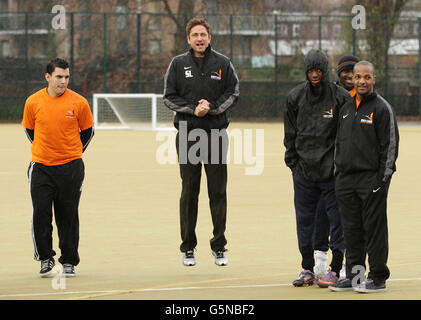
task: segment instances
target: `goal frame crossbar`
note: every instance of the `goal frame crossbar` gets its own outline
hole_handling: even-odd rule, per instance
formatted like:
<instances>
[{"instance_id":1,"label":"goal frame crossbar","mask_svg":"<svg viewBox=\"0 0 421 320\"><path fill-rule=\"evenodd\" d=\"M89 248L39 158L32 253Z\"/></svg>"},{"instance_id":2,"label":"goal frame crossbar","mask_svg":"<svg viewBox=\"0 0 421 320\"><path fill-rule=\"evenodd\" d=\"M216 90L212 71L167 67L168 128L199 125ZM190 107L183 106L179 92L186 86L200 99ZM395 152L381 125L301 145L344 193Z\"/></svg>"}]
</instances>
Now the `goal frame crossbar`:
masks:
<instances>
[{"instance_id":1,"label":"goal frame crossbar","mask_svg":"<svg viewBox=\"0 0 421 320\"><path fill-rule=\"evenodd\" d=\"M143 93L132 94L128 93L94 93L93 96L93 116L95 124L95 130L141 130L164 131L172 131L176 129L173 127L158 127L157 122L157 99L163 97L163 94ZM151 126L136 126L128 125L120 114L117 108L111 100L113 98L125 98L129 99L140 98L151 98ZM116 126L98 125L98 99L103 98L108 103L110 107L121 124L120 126Z\"/></svg>"}]
</instances>

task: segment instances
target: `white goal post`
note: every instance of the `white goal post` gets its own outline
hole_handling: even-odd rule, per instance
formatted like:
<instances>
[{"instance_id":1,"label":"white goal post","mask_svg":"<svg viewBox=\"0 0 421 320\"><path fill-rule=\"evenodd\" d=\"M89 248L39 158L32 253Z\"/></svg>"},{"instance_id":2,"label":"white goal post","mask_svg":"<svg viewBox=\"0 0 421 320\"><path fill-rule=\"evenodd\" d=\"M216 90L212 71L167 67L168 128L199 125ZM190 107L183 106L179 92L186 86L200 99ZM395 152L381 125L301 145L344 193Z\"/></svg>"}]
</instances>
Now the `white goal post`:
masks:
<instances>
[{"instance_id":1,"label":"white goal post","mask_svg":"<svg viewBox=\"0 0 421 320\"><path fill-rule=\"evenodd\" d=\"M95 123L95 129L105 130L122 129L144 130L163 131L175 130L173 123L174 113L163 104L163 94L134 94L112 93L113 94L102 93L98 94L93 94L93 115Z\"/></svg>"}]
</instances>

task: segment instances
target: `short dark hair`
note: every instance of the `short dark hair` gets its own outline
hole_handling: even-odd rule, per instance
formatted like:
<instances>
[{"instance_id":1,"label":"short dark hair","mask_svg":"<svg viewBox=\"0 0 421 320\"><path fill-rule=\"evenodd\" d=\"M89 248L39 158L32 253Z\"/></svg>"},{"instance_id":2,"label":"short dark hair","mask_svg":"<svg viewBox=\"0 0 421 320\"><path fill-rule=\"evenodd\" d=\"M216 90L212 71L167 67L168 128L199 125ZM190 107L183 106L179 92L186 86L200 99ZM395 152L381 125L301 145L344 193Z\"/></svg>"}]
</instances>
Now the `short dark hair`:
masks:
<instances>
[{"instance_id":1,"label":"short dark hair","mask_svg":"<svg viewBox=\"0 0 421 320\"><path fill-rule=\"evenodd\" d=\"M198 25L200 25L204 26L207 30L208 34L210 34L210 30L211 28L209 24L204 17L194 17L188 21L186 28L187 36L189 36L192 28Z\"/></svg>"},{"instance_id":2,"label":"short dark hair","mask_svg":"<svg viewBox=\"0 0 421 320\"><path fill-rule=\"evenodd\" d=\"M372 69L373 75L375 71L374 65L371 62L363 60L361 61L360 61L354 65L354 69L358 66L363 65L367 66Z\"/></svg>"},{"instance_id":3,"label":"short dark hair","mask_svg":"<svg viewBox=\"0 0 421 320\"><path fill-rule=\"evenodd\" d=\"M66 60L59 58L55 58L48 63L46 67L46 73L50 74L51 75L54 71L56 67L60 68L65 69L69 68L69 64Z\"/></svg>"}]
</instances>

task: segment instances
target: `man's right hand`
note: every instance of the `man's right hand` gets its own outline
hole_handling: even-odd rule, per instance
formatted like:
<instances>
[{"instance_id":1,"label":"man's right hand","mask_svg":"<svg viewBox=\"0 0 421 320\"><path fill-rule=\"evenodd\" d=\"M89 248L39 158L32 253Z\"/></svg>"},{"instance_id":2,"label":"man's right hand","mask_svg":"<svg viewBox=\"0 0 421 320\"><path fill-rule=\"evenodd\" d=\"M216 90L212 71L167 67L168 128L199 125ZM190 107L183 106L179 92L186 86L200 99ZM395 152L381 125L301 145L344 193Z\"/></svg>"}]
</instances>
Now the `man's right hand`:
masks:
<instances>
[{"instance_id":1,"label":"man's right hand","mask_svg":"<svg viewBox=\"0 0 421 320\"><path fill-rule=\"evenodd\" d=\"M194 111L194 115L198 117L203 117L208 113L210 109L209 104L203 103L199 103L195 109Z\"/></svg>"}]
</instances>

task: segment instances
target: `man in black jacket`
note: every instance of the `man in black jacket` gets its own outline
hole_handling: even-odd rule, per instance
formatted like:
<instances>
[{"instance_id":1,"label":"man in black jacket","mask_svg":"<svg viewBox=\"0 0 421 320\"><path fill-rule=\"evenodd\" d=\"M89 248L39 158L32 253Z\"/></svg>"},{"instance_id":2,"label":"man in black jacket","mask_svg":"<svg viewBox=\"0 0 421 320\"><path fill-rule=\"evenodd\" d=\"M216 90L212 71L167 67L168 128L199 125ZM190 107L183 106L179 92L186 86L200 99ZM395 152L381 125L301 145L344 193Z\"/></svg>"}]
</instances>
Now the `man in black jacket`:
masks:
<instances>
[{"instance_id":1,"label":"man in black jacket","mask_svg":"<svg viewBox=\"0 0 421 320\"><path fill-rule=\"evenodd\" d=\"M355 290L361 292L378 292L386 290L386 281L390 274L387 264L388 252L387 205L387 196L391 178L396 168L395 164L398 154L399 134L395 116L389 103L374 91L374 86L376 79L373 65L366 61L361 61L354 66L354 83L357 93L356 97L341 109L339 117L335 156L336 191L343 226L346 252L346 278L329 287L334 291ZM367 254L370 268L368 278L365 282L365 261Z\"/></svg>"},{"instance_id":2,"label":"man in black jacket","mask_svg":"<svg viewBox=\"0 0 421 320\"><path fill-rule=\"evenodd\" d=\"M344 246L342 229L334 189L333 163L334 151L334 144L339 110L350 97L349 93L344 89L328 80L328 58L321 50L311 50L306 56L304 61L307 80L293 89L288 95L284 119L284 127L285 131L284 144L286 148L285 157L286 165L292 170L294 186L294 199L299 249L302 256L302 271L298 279L293 282L294 286L312 285L315 279L313 271L314 264L313 247L313 236L317 204L321 198L324 201L331 228L331 245L333 255L330 272L318 282L319 286L327 287L329 285L337 282L343 259Z\"/></svg>"},{"instance_id":3,"label":"man in black jacket","mask_svg":"<svg viewBox=\"0 0 421 320\"><path fill-rule=\"evenodd\" d=\"M174 120L174 125L179 131L176 138L176 145L182 181L182 191L180 201L180 221L182 242L179 249L183 252L183 264L187 266L196 265L194 250L197 244L195 229L197 219L202 163L203 162L207 178L208 192L213 225L213 238L209 241L216 265L227 265L228 261L225 252L225 246L227 242L225 237L227 201L226 196L227 174L226 158L228 139L226 132L229 123L225 112L235 103L239 95L239 81L233 65L228 58L213 50L210 45L211 38L209 25L204 18L193 18L188 23L186 28L188 43L192 46L190 50L174 58L171 62L167 70L164 81L164 102L167 107L176 112ZM200 150L200 160L193 159L191 151L196 150L198 144L203 145L204 139L208 147L206 151Z\"/></svg>"},{"instance_id":4,"label":"man in black jacket","mask_svg":"<svg viewBox=\"0 0 421 320\"><path fill-rule=\"evenodd\" d=\"M318 205L316 213L316 219L314 235L315 263L314 272L316 277L323 277L328 271L327 263L329 244L330 227L328 218L326 214L324 201L321 199ZM352 97L356 95L356 91L353 84L353 71L354 65L360 60L354 56L343 56L339 61L336 68L338 79L335 83L347 90ZM345 277L345 267L343 266L340 273L340 277Z\"/></svg>"}]
</instances>

